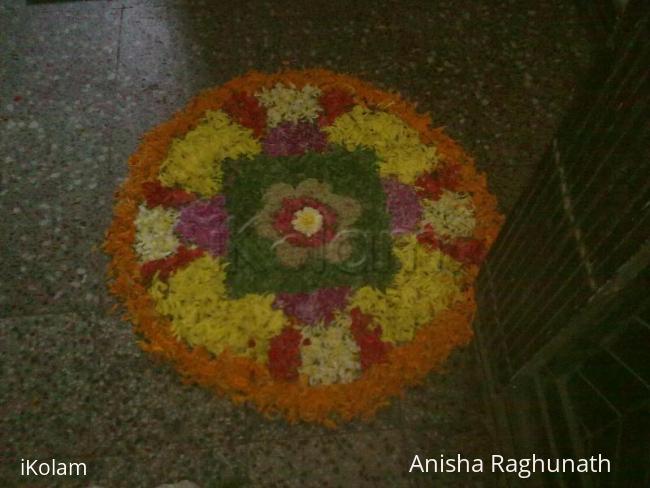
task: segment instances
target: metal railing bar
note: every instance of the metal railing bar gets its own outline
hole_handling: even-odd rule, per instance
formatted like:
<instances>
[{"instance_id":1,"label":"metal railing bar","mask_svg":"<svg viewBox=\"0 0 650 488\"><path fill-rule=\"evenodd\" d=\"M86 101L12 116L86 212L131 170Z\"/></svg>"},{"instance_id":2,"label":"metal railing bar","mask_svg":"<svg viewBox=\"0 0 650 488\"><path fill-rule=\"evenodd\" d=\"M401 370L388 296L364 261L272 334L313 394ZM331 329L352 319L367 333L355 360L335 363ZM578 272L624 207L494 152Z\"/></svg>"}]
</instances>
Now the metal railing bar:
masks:
<instances>
[{"instance_id":1,"label":"metal railing bar","mask_svg":"<svg viewBox=\"0 0 650 488\"><path fill-rule=\"evenodd\" d=\"M590 220L594 209L600 202L605 201L607 196L605 192L601 192L598 196L605 196L605 198L594 198L590 191L592 189L594 178L599 177L602 183L605 179L610 186L624 179L628 179L632 180L636 176L647 171L647 165L641 164L636 167L632 177L628 175L612 176L608 178L604 178L600 171L594 173L594 177L590 181L578 198L573 199L574 208L579 208L587 195L592 198L585 207L580 209L580 214L576 219L576 225L580 227L588 220ZM622 134L620 138L611 147L608 154L603 158L603 164L608 162L628 134ZM640 112L639 117L632 119L632 126L641 118ZM590 227L597 227L596 223L590 221ZM634 142L627 140L626 143L628 147Z\"/></svg>"},{"instance_id":2,"label":"metal railing bar","mask_svg":"<svg viewBox=\"0 0 650 488\"><path fill-rule=\"evenodd\" d=\"M555 438L555 434L551 426L551 421L545 394L540 378L536 375L534 379L534 385L542 415L542 421L553 456L556 458L560 457ZM565 486L563 480L561 486Z\"/></svg>"},{"instance_id":3,"label":"metal railing bar","mask_svg":"<svg viewBox=\"0 0 650 488\"><path fill-rule=\"evenodd\" d=\"M526 208L530 205L536 205L539 201L532 201L533 197L537 195L537 187L541 186L543 192L546 187L543 184L549 176L552 177L553 167L549 165L540 165L533 181L524 197L517 202L516 209L516 214L507 223L507 231L502 235L500 234L494 250L495 252L493 264L498 267L503 259L512 254L510 248L514 245L519 244L520 241L511 237L513 230L520 231L519 221L531 212ZM502 246L508 246L503 249Z\"/></svg>"},{"instance_id":4,"label":"metal railing bar","mask_svg":"<svg viewBox=\"0 0 650 488\"><path fill-rule=\"evenodd\" d=\"M593 391L605 402L610 409L614 411L619 419L623 419L623 415L617 407L600 391L597 386L592 383L589 379L585 377L582 371L578 371L577 375L586 383L590 386Z\"/></svg>"},{"instance_id":5,"label":"metal railing bar","mask_svg":"<svg viewBox=\"0 0 650 488\"><path fill-rule=\"evenodd\" d=\"M530 346L538 340L540 336L551 330L550 326L543 328L539 328L535 334L530 339L525 346L522 346L518 356L529 356L535 352L530 352ZM553 324L555 319L569 304L573 303L573 299L581 292L577 289L570 299L565 300L552 316L546 320L546 324ZM512 342L508 343L511 349L516 348L517 342L519 342L518 338L522 336L520 335L512 338ZM573 275L577 274L581 268L576 268ZM550 302L544 308L545 311ZM565 284L571 281L568 279ZM518 360L517 362L522 362ZM557 293L553 296L557 295Z\"/></svg>"},{"instance_id":6,"label":"metal railing bar","mask_svg":"<svg viewBox=\"0 0 650 488\"><path fill-rule=\"evenodd\" d=\"M621 141L625 134L623 134L618 140L610 149L608 154L603 160L600 165L598 170L593 174L595 175L599 174L601 168L603 168L605 163L614 152L617 148L618 145ZM592 185L594 178L591 178L589 184L587 185L581 195L585 195ZM552 242L552 238L546 241L548 242ZM590 211L593 205L589 207ZM594 202L598 202L597 198ZM632 124L637 120L635 119Z\"/></svg>"},{"instance_id":7,"label":"metal railing bar","mask_svg":"<svg viewBox=\"0 0 650 488\"><path fill-rule=\"evenodd\" d=\"M539 207L545 203L546 194L553 191L553 186L550 184L554 178L554 171L549 171L550 175L549 179L539 192L530 191L528 195L535 195L536 199L531 208L522 215L526 216L534 215ZM504 239L509 238L514 243L515 247L505 251L501 252L501 256L506 256L511 258L518 255L519 250L525 245L526 239L517 239L517 234L516 234L512 236L505 235ZM507 274L514 264L511 259L505 263L504 268L501 272L503 275ZM517 227L517 232L521 232L527 229L532 224L528 218L524 226ZM494 267L499 267L503 264L497 260L497 262L493 262Z\"/></svg>"},{"instance_id":8,"label":"metal railing bar","mask_svg":"<svg viewBox=\"0 0 650 488\"><path fill-rule=\"evenodd\" d=\"M619 356L611 350L607 344L601 345L602 349L610 355L625 369L635 378L647 389L650 390L650 384L635 371Z\"/></svg>"},{"instance_id":9,"label":"metal railing bar","mask_svg":"<svg viewBox=\"0 0 650 488\"><path fill-rule=\"evenodd\" d=\"M584 452L583 437L580 433L581 430L587 432L588 430L580 418L577 418L568 391L565 378L555 380L556 388L557 389L561 407L564 413L564 417L566 420L570 435L569 439L571 443L572 449L576 457L583 457Z\"/></svg>"},{"instance_id":10,"label":"metal railing bar","mask_svg":"<svg viewBox=\"0 0 650 488\"><path fill-rule=\"evenodd\" d=\"M642 275L639 266L646 269L650 255L650 247L645 247L643 250L633 256L620 266L615 275L602 286L596 294L601 297L600 303L611 303L612 297L617 296L624 283L631 283ZM526 364L522 363L522 356L517 357L516 361L519 365L517 371L513 374L513 378L519 377L523 374L529 374L533 364L545 361L540 355L549 343L552 350L556 350L559 345L558 338L562 337L566 338L567 334L571 335L570 330L565 328L567 333L558 330L555 338L550 339L538 347L537 351L533 353L531 357L525 358ZM583 318L578 320L584 325L577 328L586 332L588 324L592 324L595 320L602 322L609 319L612 312L608 312L601 306L596 306L592 300L593 296L587 301L594 305L585 307L576 315ZM630 319L638 314L640 310L645 310L646 306L650 304L649 300L641 301L635 300L628 312ZM556 327L556 318L551 316L550 325L541 332L547 334ZM563 309L567 304L555 313L559 315L563 313ZM527 354L527 351L516 351L520 354ZM539 343L541 339L537 338L532 339ZM595 314L589 311L599 310ZM538 325L534 322L533 327ZM571 323L565 320L564 323Z\"/></svg>"},{"instance_id":11,"label":"metal railing bar","mask_svg":"<svg viewBox=\"0 0 650 488\"><path fill-rule=\"evenodd\" d=\"M606 80L603 84L597 99L591 106L587 115L572 133L574 140L580 140L579 144L570 147L569 151L579 149L581 153L584 147L588 147L596 131L592 130L587 132L587 135L583 137L583 131L589 127L594 127L592 119L594 112L601 115L595 119L600 120L607 114L609 104L618 99L631 77L634 75L638 63L643 69L643 54L632 58L633 59L631 67L628 66L628 62L631 52L638 47L636 43L638 37L641 45L646 46L641 39L642 29L638 28L633 39L626 47L625 51L619 56L619 60L611 75ZM564 157L568 159L577 159L572 152L568 152ZM620 74L623 76L621 82L617 79ZM610 86L617 86L613 91Z\"/></svg>"},{"instance_id":12,"label":"metal railing bar","mask_svg":"<svg viewBox=\"0 0 650 488\"><path fill-rule=\"evenodd\" d=\"M614 94L609 93L608 86L602 87L602 95L609 95L606 102L602 104L597 103L593 105L593 110L598 109L600 116L597 120L598 123L591 124L591 129L586 137L578 138L579 134L577 134L575 139L580 141L577 145L569 146L568 150L564 151L563 160L579 160L585 151L593 147L592 141L597 137L597 131L593 129L604 124L606 120L611 128L614 124L610 117L610 112L616 111L614 107L621 101L619 99L622 94L627 92L627 83L634 83L634 75L639 71L643 72L644 66L644 60L643 56L639 56L633 63L629 69L624 79L618 86L618 88ZM580 178L575 178L575 173L570 166L567 170L567 176L577 180ZM645 77L638 81L638 85L642 85L645 79Z\"/></svg>"},{"instance_id":13,"label":"metal railing bar","mask_svg":"<svg viewBox=\"0 0 650 488\"><path fill-rule=\"evenodd\" d=\"M586 209L584 214L580 216L580 220L583 221L589 219L594 220L589 227L583 234L586 238L592 236L595 229L599 228L601 221L609 217L606 215L600 217L597 215L592 218L592 214L597 209L596 205L602 202L605 199L594 199ZM623 211L617 212L622 215L626 215L631 208L638 206L640 200L648 197L644 192L650 187L650 182L646 182L641 188L634 192L637 195L630 199L629 199ZM649 169L644 166L639 166L636 172L631 175L629 179L633 179L641 173L645 173ZM615 232L611 232L607 235L611 235Z\"/></svg>"},{"instance_id":14,"label":"metal railing bar","mask_svg":"<svg viewBox=\"0 0 650 488\"><path fill-rule=\"evenodd\" d=\"M531 276L531 272L525 273L521 273L510 277L504 272L501 276L503 281L508 280L508 286L501 290L496 296L500 301L504 309L510 309L511 302L520 300L518 293L522 284L530 283L529 277ZM539 248L534 250L535 255L540 256L544 256L547 250L552 250L553 256L559 252L557 248L552 248L553 244L558 244L563 246L567 243L571 243L572 239L568 232L561 236L562 232L568 230L562 226L557 226L556 231L540 238ZM521 268L526 263L526 258L530 259L530 254L521 253L522 257L516 265ZM553 214L559 220L563 219L563 213L558 207ZM530 238L528 239L521 239L526 242L530 245Z\"/></svg>"},{"instance_id":15,"label":"metal railing bar","mask_svg":"<svg viewBox=\"0 0 650 488\"><path fill-rule=\"evenodd\" d=\"M608 95L608 90L609 86L618 84L620 90L621 83L614 83L617 81L617 77L623 72L625 72L626 62L635 45L634 40L627 45L625 50L619 57L620 61L608 76L603 83L597 98L589 108L588 112L581 122L577 124L573 133L576 139L581 138L583 132L589 125L594 113L598 113L599 109L606 105L606 101L602 99L612 99ZM615 96L615 98L618 94L618 91Z\"/></svg>"},{"instance_id":16,"label":"metal railing bar","mask_svg":"<svg viewBox=\"0 0 650 488\"><path fill-rule=\"evenodd\" d=\"M567 152L562 155L562 159L565 160L571 158L574 153L573 148L569 148L568 152ZM599 172L600 168L604 167L604 165L608 158L614 151L615 147L611 148L608 156L602 161L598 171L594 172L594 175ZM592 177L589 184L585 188L581 194L581 195L586 194L594 178ZM511 266L514 265L513 260L510 261L511 264L504 272L505 275ZM538 197L538 201L544 200L543 196L541 193ZM625 79L624 83L626 82L633 73L629 73ZM645 79L645 76L641 81L636 84L641 85ZM617 146L623 136L621 136L616 144ZM622 90L622 85L618 88ZM578 154L581 154L585 151L582 151ZM567 173L571 172L567 169Z\"/></svg>"},{"instance_id":17,"label":"metal railing bar","mask_svg":"<svg viewBox=\"0 0 650 488\"><path fill-rule=\"evenodd\" d=\"M582 267L577 267L568 279L564 281L564 283L555 293L542 309L538 311L538 316L544 315L542 314L554 300L556 296L568 286L573 278ZM578 292L577 290L572 296L570 300L566 300L562 306L545 322L552 323L556 318L573 299L577 296ZM638 222L638 224L625 235L621 238L622 243L628 235L635 231L638 227L643 225L645 221L643 220ZM532 337L530 342L532 342L545 330L539 329L536 335ZM525 352L525 349L521 349L521 353ZM510 344L511 349L514 344Z\"/></svg>"},{"instance_id":18,"label":"metal railing bar","mask_svg":"<svg viewBox=\"0 0 650 488\"><path fill-rule=\"evenodd\" d=\"M603 181L603 177L602 170L619 148L619 147L636 126L637 122L643 121L642 108L633 116L627 115L625 127L628 131L620 133L618 138L609 148L607 154L602 157L597 170L593 172L591 177L579 195L573 199L575 207L583 201L586 196L591 197L590 206L581 212L583 216L591 211L593 205L601 200L594 198L590 191L597 180ZM606 179L611 183L618 181L616 177L611 177ZM642 164L637 167L637 171L642 171L646 166ZM629 147L631 141L627 140L625 144ZM647 100L650 101L650 96ZM650 103L645 104L650 106ZM640 136L639 132L636 133Z\"/></svg>"},{"instance_id":19,"label":"metal railing bar","mask_svg":"<svg viewBox=\"0 0 650 488\"><path fill-rule=\"evenodd\" d=\"M503 331L497 302L494 296L494 287L492 281L492 276L490 266L486 262L485 270L487 278L489 299L490 304L493 309L493 318L496 328L494 335L485 338L485 341L493 345L496 341L495 337L503 335ZM512 370L509 355L505 354L503 357L505 357L507 371L509 375ZM502 340L500 347L504 347L505 345Z\"/></svg>"},{"instance_id":20,"label":"metal railing bar","mask_svg":"<svg viewBox=\"0 0 650 488\"><path fill-rule=\"evenodd\" d=\"M535 310L535 307L539 301L544 298L540 298L536 301L531 303L524 301L522 302L530 304L523 310L527 310L527 314L522 316L520 320L525 321L529 316L531 312ZM555 296L567 286L568 286L570 279L564 281L564 285L554 294L550 300L548 300L547 304L553 302ZM627 235L633 232L638 228L644 224L644 220L640 220L642 221L637 221L637 224L629 231ZM550 281L543 289L539 291L538 297L544 297L547 288L552 285ZM559 270L564 270L569 263L570 263L572 259L568 257L560 266ZM513 313L508 313L503 319L504 323L508 323L508 322L512 317ZM601 247L605 241L601 241L592 251L595 255L595 252L600 250ZM626 210L633 207L636 203L636 199L630 201ZM538 310L538 315L540 315L546 308L541 309L543 310ZM643 197L643 195L640 195L636 198L638 199ZM510 329L512 332L520 328ZM625 242L625 239L621 239L620 242ZM572 279L575 275L575 273L571 275ZM618 244L614 249L615 251L618 247ZM562 249L563 251L566 246L563 246Z\"/></svg>"},{"instance_id":21,"label":"metal railing bar","mask_svg":"<svg viewBox=\"0 0 650 488\"><path fill-rule=\"evenodd\" d=\"M569 286L580 271L584 271L582 266L577 266L574 270L558 289L547 300L545 305L541 309L537 311L537 316L542 316L550 304L552 304L559 293L563 291L565 287ZM505 338L510 342L517 337L517 331L521 332L521 326L514 326L509 328ZM512 312L502 319L506 323L514 317ZM544 297L543 293L547 287L551 285L550 281L542 291L538 292L538 297ZM532 305L524 309L527 312L533 309ZM565 261L564 267L560 269L564 270L570 261ZM571 298L575 298L580 290L576 289L576 293ZM525 299L521 301L525 304ZM523 317L519 321L521 324ZM565 303L570 302L567 299ZM563 246L563 251L566 246ZM546 321L551 323L551 320ZM535 304L538 302L532 302ZM517 310L513 308L512 310Z\"/></svg>"},{"instance_id":22,"label":"metal railing bar","mask_svg":"<svg viewBox=\"0 0 650 488\"><path fill-rule=\"evenodd\" d=\"M650 324L648 323L644 320L637 316L635 316L635 321L641 325L642 326L650 330Z\"/></svg>"},{"instance_id":23,"label":"metal railing bar","mask_svg":"<svg viewBox=\"0 0 650 488\"><path fill-rule=\"evenodd\" d=\"M562 226L557 226L553 232L541 237L541 242L539 242L539 248L534 250L536 255L543 255L548 249L552 249L552 245L557 242L559 236L563 230ZM513 268L521 267L529 256L525 253L520 253L520 255L512 257L513 264L500 272L500 276L504 278L508 277L510 270ZM498 295L500 300L504 303L504 306L509 305L509 301L513 292L512 288L508 288L505 295L502 293ZM561 219L563 216L561 208L557 206L550 218ZM530 246L530 239L521 239L523 247L527 244ZM524 277L520 275L519 280L523 279ZM569 236L567 234L567 241Z\"/></svg>"},{"instance_id":24,"label":"metal railing bar","mask_svg":"<svg viewBox=\"0 0 650 488\"><path fill-rule=\"evenodd\" d=\"M638 404L626 410L623 419L614 419L602 425L598 428L593 431L590 435L596 436L600 435L607 430L613 425L617 423L621 422L626 418L637 413L638 411L650 406L650 399Z\"/></svg>"},{"instance_id":25,"label":"metal railing bar","mask_svg":"<svg viewBox=\"0 0 650 488\"><path fill-rule=\"evenodd\" d=\"M582 223L586 218L591 216L592 211L598 202L603 200L594 199L588 208L587 213L588 211L588 216L581 216L579 219L579 223ZM605 161L614 153L615 147L612 147L608 154L605 158L599 169L595 174L599 173L600 170L603 166ZM581 195L586 195L592 184L594 180L593 177L590 182ZM501 299L505 301L510 301L510 295L512 295L512 290L511 293ZM554 242L553 239L557 234L557 232L553 234L553 238L546 240L546 243ZM617 146L621 141L623 137L622 135L616 143L616 147ZM632 207L634 202L632 201L628 204L628 208ZM539 252L543 252L548 246L543 246L545 247ZM558 253L557 247L553 256ZM558 232L562 231L561 227L559 227ZM638 171L642 171L644 169L641 167ZM589 232L589 235L592 235L592 232ZM517 287L512 287L513 290ZM578 223L578 228L580 228L579 225Z\"/></svg>"},{"instance_id":26,"label":"metal railing bar","mask_svg":"<svg viewBox=\"0 0 650 488\"><path fill-rule=\"evenodd\" d=\"M647 223L648 218L647 216L637 221L636 225L631 228L625 235L620 238L618 243L614 248L610 250L609 255L610 257L615 255L618 250L620 246L626 243L626 238L631 234L635 232L640 228L644 228ZM601 249L603 243L601 242L593 251L597 251ZM607 259L598 265L602 266L601 267L608 263L610 259ZM642 243L639 244L642 245Z\"/></svg>"},{"instance_id":27,"label":"metal railing bar","mask_svg":"<svg viewBox=\"0 0 650 488\"><path fill-rule=\"evenodd\" d=\"M646 97L643 101L644 105L636 108L632 114L622 111L618 113L616 118L611 122L611 127L622 125L623 129L618 134L618 138L612 143L603 137L599 144L591 146L590 152L597 152L601 147L608 146L607 153L600 160L598 168L589 172L589 179L580 192L577 192L578 186L581 185L581 179L574 175L570 175L571 171L567 169L567 178L574 181L571 185L570 194L577 193L574 201L579 201L586 195L596 179L601 176L601 172L605 165L616 151L621 143L632 130L638 121L644 121L643 116L648 104L650 97ZM641 80L640 85L646 81L647 76ZM584 156L585 152L583 151L580 156ZM624 122L620 123L621 118ZM577 158L572 160L576 162Z\"/></svg>"},{"instance_id":28,"label":"metal railing bar","mask_svg":"<svg viewBox=\"0 0 650 488\"><path fill-rule=\"evenodd\" d=\"M529 270L529 273L523 277L528 278L527 282L515 290L521 294L511 293L504 299L507 312L502 319L506 324L512 317L517 308L509 306L514 301L529 304L529 308L538 302L528 302L527 299L533 292L542 300L547 288L555 284L551 281L547 281L543 288L535 290L535 285L549 276L563 272L572 260L572 257L579 261L579 255L567 254L567 251L574 249L574 241L570 236L566 236L564 240L559 243L555 241L557 245L552 254L546 257L546 261L547 265L538 272L536 270ZM555 258L566 254L570 257L557 266L551 266ZM522 296L522 292L527 294Z\"/></svg>"}]
</instances>

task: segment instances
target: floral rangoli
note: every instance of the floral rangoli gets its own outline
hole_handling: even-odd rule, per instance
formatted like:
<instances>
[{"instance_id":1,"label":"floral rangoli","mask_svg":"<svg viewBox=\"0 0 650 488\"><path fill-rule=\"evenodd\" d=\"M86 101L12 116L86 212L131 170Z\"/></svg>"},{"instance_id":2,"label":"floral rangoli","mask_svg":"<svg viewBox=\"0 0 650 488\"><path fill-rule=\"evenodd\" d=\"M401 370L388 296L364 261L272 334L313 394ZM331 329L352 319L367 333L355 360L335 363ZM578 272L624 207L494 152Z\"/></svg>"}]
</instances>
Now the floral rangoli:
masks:
<instances>
[{"instance_id":1,"label":"floral rangoli","mask_svg":"<svg viewBox=\"0 0 650 488\"><path fill-rule=\"evenodd\" d=\"M239 403L251 403L266 415L333 425L357 418L368 418L406 387L420 382L430 371L441 368L450 351L471 341L471 321L474 313L473 282L501 223L494 197L488 193L485 180L459 146L400 96L380 90L355 78L317 69L266 74L253 72L199 95L182 111L144 136L142 143L129 162L130 173L117 194L114 218L104 247L112 257L109 269L111 291L122 299L144 349L172 363L186 380L213 389Z\"/></svg>"}]
</instances>

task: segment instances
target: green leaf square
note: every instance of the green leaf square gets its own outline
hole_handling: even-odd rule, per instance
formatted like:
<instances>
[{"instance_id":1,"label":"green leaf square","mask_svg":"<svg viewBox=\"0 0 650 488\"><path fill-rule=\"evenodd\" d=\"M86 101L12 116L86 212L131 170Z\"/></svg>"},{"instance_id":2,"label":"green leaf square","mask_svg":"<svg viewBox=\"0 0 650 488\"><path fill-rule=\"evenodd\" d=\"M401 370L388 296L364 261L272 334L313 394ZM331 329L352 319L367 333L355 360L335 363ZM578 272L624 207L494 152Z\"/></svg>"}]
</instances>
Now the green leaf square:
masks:
<instances>
[{"instance_id":1,"label":"green leaf square","mask_svg":"<svg viewBox=\"0 0 650 488\"><path fill-rule=\"evenodd\" d=\"M392 252L392 241L384 191L379 177L377 156L371 150L359 149L351 152L336 146L324 153L310 152L300 156L274 157L262 154L253 159L228 160L223 163L223 191L229 216L230 239L226 282L231 296L240 297L248 293L309 292L317 289L338 286L350 286L355 288L367 285L383 289L389 284L398 267L397 261ZM295 268L288 267L279 262L271 241L258 235L253 224L254 218L263 207L262 197L268 188L277 183L287 183L294 187L309 177L329 184L333 194L352 197L362 205L362 213L353 226L354 234L352 255L342 263L331 263L322 258L312 257L302 266Z\"/></svg>"}]
</instances>

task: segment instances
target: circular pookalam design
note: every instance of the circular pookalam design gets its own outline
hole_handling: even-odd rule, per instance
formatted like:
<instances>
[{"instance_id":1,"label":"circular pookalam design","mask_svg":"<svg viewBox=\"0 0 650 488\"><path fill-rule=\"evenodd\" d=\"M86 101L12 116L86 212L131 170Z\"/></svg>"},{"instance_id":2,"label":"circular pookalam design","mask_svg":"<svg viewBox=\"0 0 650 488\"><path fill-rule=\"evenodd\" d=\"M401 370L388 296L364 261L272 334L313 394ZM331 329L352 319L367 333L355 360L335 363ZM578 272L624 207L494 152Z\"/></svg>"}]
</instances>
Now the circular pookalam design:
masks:
<instances>
[{"instance_id":1,"label":"circular pookalam design","mask_svg":"<svg viewBox=\"0 0 650 488\"><path fill-rule=\"evenodd\" d=\"M127 316L141 337L140 347L171 362L185 379L226 395L238 403L251 403L266 415L333 425L359 417L368 418L406 387L420 382L430 371L441 368L450 351L471 341L471 322L475 308L473 286L481 262L495 238L502 221L484 178L459 146L397 94L385 92L355 78L322 70L305 70L266 74L254 72L199 95L182 111L144 136L129 162L130 173L117 194L114 218L104 247L112 257L109 268L111 290L126 303Z\"/></svg>"}]
</instances>

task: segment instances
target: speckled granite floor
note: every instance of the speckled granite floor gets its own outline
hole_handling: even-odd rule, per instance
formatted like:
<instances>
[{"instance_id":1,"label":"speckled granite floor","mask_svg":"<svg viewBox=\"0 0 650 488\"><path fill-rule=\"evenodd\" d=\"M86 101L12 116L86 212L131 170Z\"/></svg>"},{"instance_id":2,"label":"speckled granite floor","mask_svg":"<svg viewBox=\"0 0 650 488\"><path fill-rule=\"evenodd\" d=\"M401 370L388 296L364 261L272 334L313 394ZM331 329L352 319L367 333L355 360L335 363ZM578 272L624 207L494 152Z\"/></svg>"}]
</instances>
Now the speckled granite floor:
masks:
<instances>
[{"instance_id":1,"label":"speckled granite floor","mask_svg":"<svg viewBox=\"0 0 650 488\"><path fill-rule=\"evenodd\" d=\"M98 249L110 218L113 189L126 173L125 161L143 131L166 118L202 88L221 83L252 68L274 71L282 67L328 67L401 91L475 155L506 213L521 193L568 102L572 86L588 64L590 44L570 1L381 0L369 8L365 2L273 2L146 0L64 2L31 4L16 0L0 0L0 152L2 175L0 194L1 251L0 302L0 354L1 445L0 486L57 486L150 487L187 478L203 486L428 486L488 486L488 478L409 476L406 471L414 454L462 453L468 457L490 452L490 440L480 409L479 388L469 350L454 355L447 375L435 376L367 424L351 424L336 432L269 421L196 388L183 386L167 367L152 362L137 349L127 325L108 312L114 302L106 293L103 275L106 259ZM19 459L38 457L88 461L89 475L84 480L19 478Z\"/></svg>"}]
</instances>

